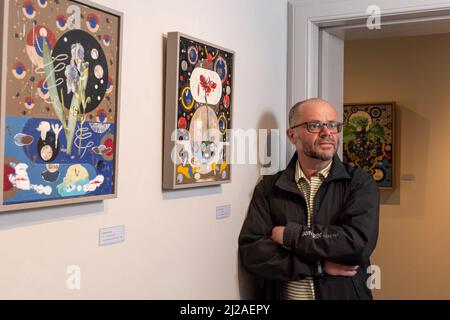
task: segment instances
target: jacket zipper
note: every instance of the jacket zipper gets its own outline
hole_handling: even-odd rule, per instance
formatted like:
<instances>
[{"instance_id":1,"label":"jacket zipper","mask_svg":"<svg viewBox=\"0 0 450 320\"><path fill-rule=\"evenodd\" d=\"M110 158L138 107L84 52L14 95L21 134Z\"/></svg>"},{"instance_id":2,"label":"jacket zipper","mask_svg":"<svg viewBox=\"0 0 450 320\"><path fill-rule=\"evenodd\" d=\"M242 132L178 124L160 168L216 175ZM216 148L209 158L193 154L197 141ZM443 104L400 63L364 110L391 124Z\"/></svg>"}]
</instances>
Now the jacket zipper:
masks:
<instances>
[{"instance_id":1,"label":"jacket zipper","mask_svg":"<svg viewBox=\"0 0 450 320\"><path fill-rule=\"evenodd\" d=\"M321 189L323 184L322 184L317 192L316 196L314 200L314 205L312 214L311 225L311 231L314 232L315 217L317 212L317 201L320 189ZM303 216L303 225L309 226L308 225L308 205L304 196L300 190L299 189L299 194L303 203L305 209L305 213ZM313 284L314 296L315 300L320 300L320 298L321 294L319 289L318 278L315 276L312 277ZM315 266L315 267L317 271L317 266Z\"/></svg>"},{"instance_id":2,"label":"jacket zipper","mask_svg":"<svg viewBox=\"0 0 450 320\"><path fill-rule=\"evenodd\" d=\"M320 186L316 194L314 201L313 213L311 225L311 230L315 235L315 228L317 213L318 215L319 205L320 201L319 200L322 192L321 191L325 185L325 180ZM315 276L314 278L313 276L313 284L314 288L315 300L321 300L321 293L319 283L319 276ZM318 269L318 265L316 265L315 267L317 271Z\"/></svg>"},{"instance_id":3,"label":"jacket zipper","mask_svg":"<svg viewBox=\"0 0 450 320\"><path fill-rule=\"evenodd\" d=\"M321 192L324 187L326 186L326 182L324 181L319 188L316 194L314 201L313 215L312 219L312 223L311 228L314 233L314 227L316 223L316 218L318 211L320 201L319 200L322 192Z\"/></svg>"},{"instance_id":4,"label":"jacket zipper","mask_svg":"<svg viewBox=\"0 0 450 320\"><path fill-rule=\"evenodd\" d=\"M302 225L307 225L308 208L306 200L304 196L300 190L299 189L298 193L301 199L304 208L306 208L304 213L302 217Z\"/></svg>"}]
</instances>

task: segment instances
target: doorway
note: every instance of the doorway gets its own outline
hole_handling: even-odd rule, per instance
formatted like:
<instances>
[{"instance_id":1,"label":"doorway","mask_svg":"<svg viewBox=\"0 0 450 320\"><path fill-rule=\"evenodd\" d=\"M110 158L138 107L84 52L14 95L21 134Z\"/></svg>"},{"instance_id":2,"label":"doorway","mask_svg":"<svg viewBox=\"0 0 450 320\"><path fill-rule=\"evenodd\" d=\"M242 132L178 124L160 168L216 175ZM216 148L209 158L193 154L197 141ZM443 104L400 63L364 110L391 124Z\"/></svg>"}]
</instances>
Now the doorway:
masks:
<instances>
[{"instance_id":1,"label":"doorway","mask_svg":"<svg viewBox=\"0 0 450 320\"><path fill-rule=\"evenodd\" d=\"M329 101L338 108L339 116L343 117L344 67L344 60L345 40L352 39L370 39L405 36L421 35L450 32L450 2L415 0L379 0L376 7L370 1L360 0L327 0L321 1L299 0L289 0L288 11L288 68L287 113L296 102L319 96ZM289 162L293 155L294 147L288 147L286 161ZM381 23L380 28L369 29L368 24L376 24L378 18ZM342 157L342 141L338 154Z\"/></svg>"},{"instance_id":2,"label":"doorway","mask_svg":"<svg viewBox=\"0 0 450 320\"><path fill-rule=\"evenodd\" d=\"M397 139L403 139L397 149L402 148L403 159L398 159L397 176L398 185L394 191L382 191L382 202L380 220L380 235L377 248L371 261L381 269L381 290L374 290L374 297L380 299L450 299L450 277L445 276L450 265L450 254L446 254L450 238L447 231L450 225L448 214L450 189L440 182L450 177L450 170L446 169L445 161L450 157L450 144L440 127L450 121L450 94L447 102L446 75L445 48L450 41L450 4L433 1L391 1L391 5L379 0L381 10L381 29L367 29L368 14L366 10L370 3L363 1L361 6L355 1L340 1L341 6L337 6L337 1L323 1L308 4L304 1L294 1L290 10L289 71L288 104L316 96L323 97L337 106L342 117L344 103L365 102L364 95L375 101L376 94L368 95L376 89L381 97L382 86L373 85L377 80L370 81L373 87L362 94L361 86L370 83L362 80L358 95L343 89L348 83L344 77L349 59L349 51L353 59L374 60L381 64L383 59L389 59L389 54L369 57L362 57L369 52L373 52L383 47L385 52L396 46L398 65L392 59L387 66L366 68L368 72L379 72L391 77L395 72L387 73L405 65L401 58L408 59L408 48L413 48L411 37L421 38L419 43L433 52L444 51L430 58L417 59L425 50L418 50L409 57L412 70L404 69L404 82L416 79L414 59L421 64L420 72L428 72L418 87L410 85L416 97L421 95L420 89L439 96L440 100L432 101L429 107L429 115L424 110L424 101L421 107L404 99L405 95L400 94L400 87L395 87L397 99L401 100L397 126L401 127ZM355 72L367 67L361 64L352 69L352 85L358 81ZM429 82L433 72L446 80ZM445 62L445 67L436 67L436 61ZM432 104L441 104L439 109L432 109ZM364 47L367 52L354 53ZM432 59L436 59L430 67L426 66ZM288 150L288 160L294 151ZM433 122L433 117L443 120ZM405 124L412 124L409 131ZM433 268L433 273L428 272L428 268ZM450 44L447 52L450 58ZM447 69L450 75L450 62ZM392 93L389 100L394 100Z\"/></svg>"}]
</instances>

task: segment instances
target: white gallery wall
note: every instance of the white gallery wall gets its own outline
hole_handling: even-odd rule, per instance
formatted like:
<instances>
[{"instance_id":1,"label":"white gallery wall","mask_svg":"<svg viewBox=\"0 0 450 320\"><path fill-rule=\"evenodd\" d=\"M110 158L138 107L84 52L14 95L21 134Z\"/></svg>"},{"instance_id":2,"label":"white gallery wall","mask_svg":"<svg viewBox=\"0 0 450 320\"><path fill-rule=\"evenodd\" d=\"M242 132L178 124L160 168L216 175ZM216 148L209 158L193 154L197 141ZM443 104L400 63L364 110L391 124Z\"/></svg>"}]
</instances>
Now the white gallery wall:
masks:
<instances>
[{"instance_id":1,"label":"white gallery wall","mask_svg":"<svg viewBox=\"0 0 450 320\"><path fill-rule=\"evenodd\" d=\"M119 164L119 198L105 202L22 212L0 215L0 299L239 299L237 238L255 185L259 177L259 165L234 165L231 184L203 189L172 192L161 192L162 170L164 75L164 36L171 31L178 31L236 51L234 86L234 128L279 128L283 136L286 126L287 0L240 0L214 1L194 0L189 2L181 0L96 0L101 4L123 12L124 18ZM107 247L99 247L99 229L125 224L125 242ZM80 266L81 290L68 290L68 266ZM231 205L231 218L216 221L216 206ZM285 145L280 146L281 163L285 163Z\"/></svg>"}]
</instances>

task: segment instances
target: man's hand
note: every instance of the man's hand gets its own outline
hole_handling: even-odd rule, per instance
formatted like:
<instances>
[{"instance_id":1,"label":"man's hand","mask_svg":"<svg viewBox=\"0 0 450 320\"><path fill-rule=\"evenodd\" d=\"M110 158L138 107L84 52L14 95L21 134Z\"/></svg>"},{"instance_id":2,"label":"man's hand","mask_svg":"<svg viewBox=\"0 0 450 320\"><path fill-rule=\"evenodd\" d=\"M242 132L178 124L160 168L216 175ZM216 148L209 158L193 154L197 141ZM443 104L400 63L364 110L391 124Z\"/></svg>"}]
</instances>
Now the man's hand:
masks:
<instances>
[{"instance_id":1,"label":"man's hand","mask_svg":"<svg viewBox=\"0 0 450 320\"><path fill-rule=\"evenodd\" d=\"M325 266L324 270L326 274L334 276L342 276L351 277L355 276L359 267L360 266L348 266L335 263L326 261L328 262L325 262Z\"/></svg>"},{"instance_id":2,"label":"man's hand","mask_svg":"<svg viewBox=\"0 0 450 320\"><path fill-rule=\"evenodd\" d=\"M283 239L283 235L284 233L285 227L276 227L272 230L272 234L271 239L275 242L281 245L284 245Z\"/></svg>"}]
</instances>

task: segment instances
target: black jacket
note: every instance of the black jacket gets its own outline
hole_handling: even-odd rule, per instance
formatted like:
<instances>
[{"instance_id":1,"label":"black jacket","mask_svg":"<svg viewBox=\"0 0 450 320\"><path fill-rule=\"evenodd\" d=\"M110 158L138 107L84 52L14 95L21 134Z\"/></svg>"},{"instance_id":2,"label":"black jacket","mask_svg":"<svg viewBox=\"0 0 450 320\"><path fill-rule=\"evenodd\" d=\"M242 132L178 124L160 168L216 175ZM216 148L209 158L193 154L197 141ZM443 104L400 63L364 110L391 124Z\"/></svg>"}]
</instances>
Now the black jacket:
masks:
<instances>
[{"instance_id":1,"label":"black jacket","mask_svg":"<svg viewBox=\"0 0 450 320\"><path fill-rule=\"evenodd\" d=\"M249 210L239 237L239 249L243 266L251 273L263 279L264 290L258 298L267 299L280 299L280 282L296 280L309 276L313 276L317 299L372 299L372 294L366 283L369 276L366 269L370 265L369 258L375 248L378 236L379 220L379 190L372 177L361 169L344 164L335 156L330 173L317 192L315 199L312 230L307 229L307 207L306 202L295 181L297 154L285 170L271 176L264 176L260 183L256 186ZM316 262L330 261L346 265L359 265L358 274L354 277L329 276L320 272ZM272 229L277 226L286 226L284 234L284 247L271 240Z\"/></svg>"}]
</instances>

